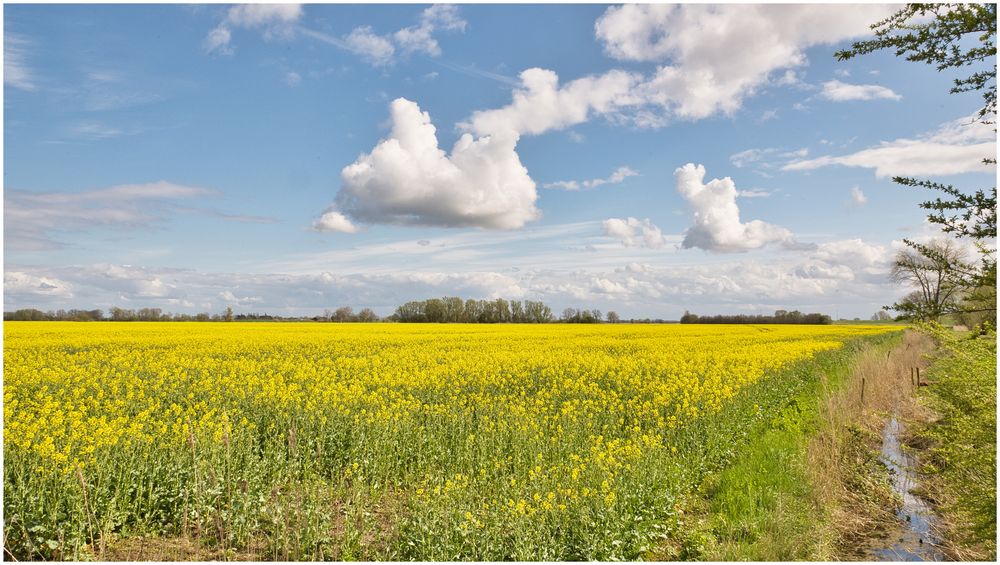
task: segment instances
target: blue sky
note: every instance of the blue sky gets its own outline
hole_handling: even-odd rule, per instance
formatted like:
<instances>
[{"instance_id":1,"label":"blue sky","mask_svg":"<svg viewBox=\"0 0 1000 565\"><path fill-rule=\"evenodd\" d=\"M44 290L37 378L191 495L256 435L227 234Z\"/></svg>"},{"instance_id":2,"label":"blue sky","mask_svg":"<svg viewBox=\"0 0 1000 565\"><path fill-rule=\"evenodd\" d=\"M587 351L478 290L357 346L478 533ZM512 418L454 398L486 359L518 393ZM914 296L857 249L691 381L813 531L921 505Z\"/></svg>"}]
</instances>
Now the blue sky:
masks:
<instances>
[{"instance_id":1,"label":"blue sky","mask_svg":"<svg viewBox=\"0 0 1000 565\"><path fill-rule=\"evenodd\" d=\"M677 318L682 312L766 312L788 307L866 318L905 291L886 281L887 264L903 237L933 237L917 204L928 195L892 184L892 174L929 177L970 189L988 186L996 173L979 162L996 151L994 131L970 122L981 101L975 94L948 95L953 75L878 53L840 64L832 56L893 8L868 6L308 5L278 5L6 5L4 9L4 308L160 307L175 313L224 310L310 314L344 305L373 307L384 315L405 300L445 295L543 300L558 309L571 306L616 310L624 316Z\"/></svg>"}]
</instances>

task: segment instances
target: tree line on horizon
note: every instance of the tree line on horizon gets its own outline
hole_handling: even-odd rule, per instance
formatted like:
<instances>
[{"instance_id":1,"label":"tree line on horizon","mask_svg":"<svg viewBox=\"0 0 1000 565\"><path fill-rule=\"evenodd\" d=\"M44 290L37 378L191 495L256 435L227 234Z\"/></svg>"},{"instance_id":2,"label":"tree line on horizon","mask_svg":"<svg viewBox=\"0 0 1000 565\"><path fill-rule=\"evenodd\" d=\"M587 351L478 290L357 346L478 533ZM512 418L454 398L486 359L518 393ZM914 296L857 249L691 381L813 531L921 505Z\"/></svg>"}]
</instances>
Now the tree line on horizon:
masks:
<instances>
[{"instance_id":1,"label":"tree line on horizon","mask_svg":"<svg viewBox=\"0 0 1000 565\"><path fill-rule=\"evenodd\" d=\"M397 307L392 315L382 318L367 306L356 313L350 305L324 311L323 315L286 317L262 313L234 313L230 306L220 313L212 314L203 312L198 314L168 313L159 308L126 309L112 306L106 314L103 310L63 309L45 312L32 308L4 312L4 321L82 321L147 322L221 322L244 321L304 321L346 323L396 322L401 323L576 323L583 324L606 323L678 323L658 318L622 319L615 310L604 313L597 309L565 308L558 317L548 305L541 301L494 299L468 299L445 297L407 302ZM699 316L686 311L679 323L726 324L832 324L830 316L819 314L803 314L798 311L777 310L773 316L749 315L727 315Z\"/></svg>"},{"instance_id":2,"label":"tree line on horizon","mask_svg":"<svg viewBox=\"0 0 1000 565\"><path fill-rule=\"evenodd\" d=\"M833 323L832 318L828 315L817 313L804 314L796 310L790 311L778 310L772 315L748 315L744 314L734 315L723 315L701 316L687 312L680 319L680 324L801 324L824 325Z\"/></svg>"}]
</instances>

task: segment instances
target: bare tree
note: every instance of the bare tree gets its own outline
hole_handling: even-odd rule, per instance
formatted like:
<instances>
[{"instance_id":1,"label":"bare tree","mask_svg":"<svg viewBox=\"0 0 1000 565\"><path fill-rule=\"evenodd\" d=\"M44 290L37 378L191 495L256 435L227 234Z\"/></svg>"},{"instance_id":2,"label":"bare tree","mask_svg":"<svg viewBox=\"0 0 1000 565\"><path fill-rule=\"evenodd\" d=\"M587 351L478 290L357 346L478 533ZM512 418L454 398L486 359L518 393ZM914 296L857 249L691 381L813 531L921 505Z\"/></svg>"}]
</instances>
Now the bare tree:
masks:
<instances>
[{"instance_id":1,"label":"bare tree","mask_svg":"<svg viewBox=\"0 0 1000 565\"><path fill-rule=\"evenodd\" d=\"M620 322L620 318L616 311L608 311L606 315L607 322L614 324Z\"/></svg>"},{"instance_id":2,"label":"bare tree","mask_svg":"<svg viewBox=\"0 0 1000 565\"><path fill-rule=\"evenodd\" d=\"M964 281L960 273L966 269L965 255L953 240L940 239L923 246L922 252L912 249L904 249L897 253L890 274L891 279L895 282L907 285L918 289L901 301L893 305L892 309L899 311L907 318L923 320L936 320L944 314L950 313L956 310L964 285Z\"/></svg>"},{"instance_id":3,"label":"bare tree","mask_svg":"<svg viewBox=\"0 0 1000 565\"><path fill-rule=\"evenodd\" d=\"M357 318L359 322L373 322L378 321L378 317L376 313L370 308L364 308L358 313Z\"/></svg>"},{"instance_id":4,"label":"bare tree","mask_svg":"<svg viewBox=\"0 0 1000 565\"><path fill-rule=\"evenodd\" d=\"M354 321L354 316L353 309L349 306L344 306L336 309L331 319L332 321L337 322L349 322Z\"/></svg>"},{"instance_id":5,"label":"bare tree","mask_svg":"<svg viewBox=\"0 0 1000 565\"><path fill-rule=\"evenodd\" d=\"M887 321L891 320L891 316L884 310L880 310L873 314L870 320L875 321Z\"/></svg>"}]
</instances>

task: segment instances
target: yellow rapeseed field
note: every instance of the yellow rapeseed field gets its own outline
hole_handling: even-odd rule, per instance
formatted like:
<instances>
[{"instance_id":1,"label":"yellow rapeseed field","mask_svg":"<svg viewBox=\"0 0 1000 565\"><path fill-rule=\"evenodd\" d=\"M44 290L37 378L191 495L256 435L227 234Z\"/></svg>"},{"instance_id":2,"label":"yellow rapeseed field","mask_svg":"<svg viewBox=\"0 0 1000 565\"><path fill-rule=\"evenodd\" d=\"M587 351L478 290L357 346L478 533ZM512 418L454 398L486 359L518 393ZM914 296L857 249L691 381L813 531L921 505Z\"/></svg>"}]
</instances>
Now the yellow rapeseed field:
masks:
<instances>
[{"instance_id":1,"label":"yellow rapeseed field","mask_svg":"<svg viewBox=\"0 0 1000 565\"><path fill-rule=\"evenodd\" d=\"M200 536L201 543L236 552L255 543L277 558L514 558L543 559L635 557L655 536L679 488L715 459L705 451L716 441L722 446L746 418L770 418L781 389L764 386L792 365L850 341L899 329L867 326L461 325L233 323L9 323L4 324L4 501L8 551L19 557L79 557L129 535Z\"/></svg>"}]
</instances>

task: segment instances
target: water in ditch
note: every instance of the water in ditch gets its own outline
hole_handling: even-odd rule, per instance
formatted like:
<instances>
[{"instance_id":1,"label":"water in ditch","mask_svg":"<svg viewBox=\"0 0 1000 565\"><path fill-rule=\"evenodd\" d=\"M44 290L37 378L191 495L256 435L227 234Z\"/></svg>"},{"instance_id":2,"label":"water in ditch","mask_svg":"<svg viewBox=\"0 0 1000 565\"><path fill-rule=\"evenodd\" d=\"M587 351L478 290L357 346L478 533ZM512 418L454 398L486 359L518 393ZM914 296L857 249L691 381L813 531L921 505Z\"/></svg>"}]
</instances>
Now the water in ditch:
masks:
<instances>
[{"instance_id":1,"label":"water in ditch","mask_svg":"<svg viewBox=\"0 0 1000 565\"><path fill-rule=\"evenodd\" d=\"M879 561L943 561L946 557L939 547L941 541L934 533L934 523L935 517L931 508L922 498L913 494L912 490L918 485L918 478L915 471L916 463L913 457L903 451L899 438L902 429L898 420L893 416L887 423L883 431L881 455L882 459L892 473L893 488L900 496L903 502L896 514L901 522L901 528L891 534L884 544L872 550L872 559Z\"/></svg>"}]
</instances>

